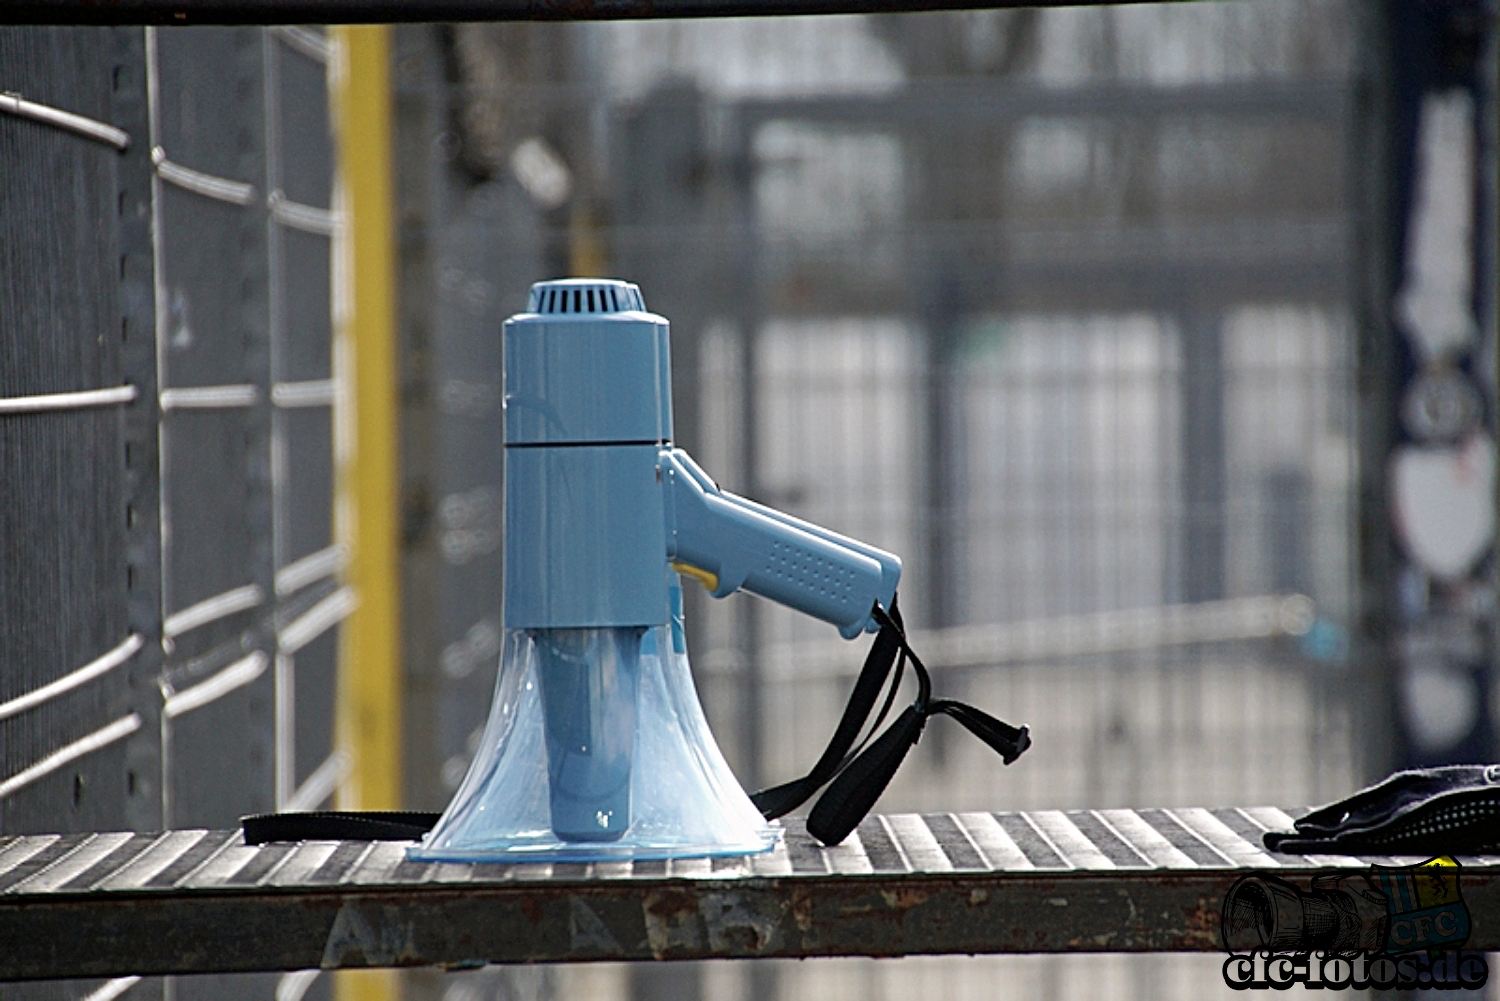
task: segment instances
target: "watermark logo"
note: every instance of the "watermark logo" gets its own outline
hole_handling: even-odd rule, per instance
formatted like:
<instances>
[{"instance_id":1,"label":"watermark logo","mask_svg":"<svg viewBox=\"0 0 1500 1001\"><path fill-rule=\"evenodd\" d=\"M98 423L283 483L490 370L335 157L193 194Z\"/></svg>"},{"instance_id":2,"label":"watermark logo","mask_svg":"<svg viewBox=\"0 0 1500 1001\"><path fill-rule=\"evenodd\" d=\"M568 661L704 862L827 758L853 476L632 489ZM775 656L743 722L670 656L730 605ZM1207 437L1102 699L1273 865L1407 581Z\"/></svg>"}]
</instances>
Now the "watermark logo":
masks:
<instances>
[{"instance_id":1,"label":"watermark logo","mask_svg":"<svg viewBox=\"0 0 1500 1001\"><path fill-rule=\"evenodd\" d=\"M1369 872L1340 872L1313 877L1307 890L1283 878L1261 873L1244 876L1231 887L1223 904L1221 932L1229 956L1223 967L1224 982L1233 989L1286 989L1298 982L1309 988L1354 989L1481 989L1489 977L1483 954L1462 952L1471 930L1470 915L1461 895L1459 863L1446 855L1411 867L1372 866Z\"/></svg>"}]
</instances>

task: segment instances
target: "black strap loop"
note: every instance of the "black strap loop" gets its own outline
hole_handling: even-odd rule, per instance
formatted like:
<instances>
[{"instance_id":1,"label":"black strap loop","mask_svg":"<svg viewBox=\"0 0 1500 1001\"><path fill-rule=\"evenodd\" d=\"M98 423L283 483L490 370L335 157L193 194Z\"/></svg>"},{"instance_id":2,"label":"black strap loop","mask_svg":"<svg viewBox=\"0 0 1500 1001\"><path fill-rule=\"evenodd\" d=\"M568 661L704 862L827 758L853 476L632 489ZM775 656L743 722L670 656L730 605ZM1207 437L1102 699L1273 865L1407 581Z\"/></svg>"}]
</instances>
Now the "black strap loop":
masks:
<instances>
[{"instance_id":1,"label":"black strap loop","mask_svg":"<svg viewBox=\"0 0 1500 1001\"><path fill-rule=\"evenodd\" d=\"M837 776L809 813L807 831L826 845L834 845L842 841L872 809L912 747L917 743L927 718L926 714L914 704L907 707L892 725Z\"/></svg>"},{"instance_id":2,"label":"black strap loop","mask_svg":"<svg viewBox=\"0 0 1500 1001\"><path fill-rule=\"evenodd\" d=\"M256 815L240 818L246 845L255 845L275 841L332 840L418 840L435 826L440 815L435 813L392 811L314 811Z\"/></svg>"},{"instance_id":3,"label":"black strap loop","mask_svg":"<svg viewBox=\"0 0 1500 1001\"><path fill-rule=\"evenodd\" d=\"M881 627L833 737L814 769L803 778L756 794L751 798L769 820L781 816L805 802L823 783L830 783L808 816L808 831L828 846L842 841L872 809L911 748L916 744L930 716L942 714L954 719L1000 754L1005 765L1011 764L1031 745L1028 726L1014 727L968 704L948 699L933 700L930 673L908 643L895 601L889 613L876 603L871 613ZM900 687L902 666L909 659L918 682L918 696L887 730L850 753L850 749L894 663L897 669L883 708L869 732L877 732Z\"/></svg>"},{"instance_id":4,"label":"black strap loop","mask_svg":"<svg viewBox=\"0 0 1500 1001\"><path fill-rule=\"evenodd\" d=\"M893 600L893 618L890 625L883 624L871 647L842 716L825 750L811 771L802 778L755 793L750 799L767 819L775 819L802 805L852 760L851 750L895 664L896 670L895 680L871 731L878 729L892 705L901 680L905 657L898 624L899 613Z\"/></svg>"}]
</instances>

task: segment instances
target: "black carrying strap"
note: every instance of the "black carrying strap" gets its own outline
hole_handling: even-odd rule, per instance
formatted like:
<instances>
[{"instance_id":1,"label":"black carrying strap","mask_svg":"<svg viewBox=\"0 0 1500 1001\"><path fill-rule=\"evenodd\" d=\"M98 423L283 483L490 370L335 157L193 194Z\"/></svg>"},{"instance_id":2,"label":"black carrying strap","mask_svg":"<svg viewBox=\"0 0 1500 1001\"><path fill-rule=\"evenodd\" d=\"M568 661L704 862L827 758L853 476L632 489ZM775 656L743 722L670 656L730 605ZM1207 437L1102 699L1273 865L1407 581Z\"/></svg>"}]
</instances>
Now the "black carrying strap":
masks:
<instances>
[{"instance_id":1,"label":"black carrying strap","mask_svg":"<svg viewBox=\"0 0 1500 1001\"><path fill-rule=\"evenodd\" d=\"M434 827L441 816L437 813L390 811L314 811L256 815L240 818L246 845L254 845L277 841L332 840L418 840Z\"/></svg>"},{"instance_id":2,"label":"black carrying strap","mask_svg":"<svg viewBox=\"0 0 1500 1001\"><path fill-rule=\"evenodd\" d=\"M906 657L900 635L900 612L892 601L891 626L882 625L868 653L843 714L825 750L810 772L802 778L752 794L751 800L767 819L775 819L801 806L854 759L851 751L895 665L895 680L870 732L877 730L892 705L902 677Z\"/></svg>"},{"instance_id":3,"label":"black carrying strap","mask_svg":"<svg viewBox=\"0 0 1500 1001\"><path fill-rule=\"evenodd\" d=\"M1014 727L974 707L954 700L932 699L930 674L908 643L894 600L889 614L877 604L872 613L881 626L835 734L815 767L806 777L756 794L751 799L768 819L783 815L807 800L823 784L833 779L808 816L807 830L827 846L841 842L870 811L921 734L930 716L947 714L999 752L1005 765L1011 764L1031 745L1028 726ZM901 667L909 659L919 682L917 697L879 737L851 755L850 750L895 662L898 668L884 707L870 730L878 730L901 682Z\"/></svg>"}]
</instances>

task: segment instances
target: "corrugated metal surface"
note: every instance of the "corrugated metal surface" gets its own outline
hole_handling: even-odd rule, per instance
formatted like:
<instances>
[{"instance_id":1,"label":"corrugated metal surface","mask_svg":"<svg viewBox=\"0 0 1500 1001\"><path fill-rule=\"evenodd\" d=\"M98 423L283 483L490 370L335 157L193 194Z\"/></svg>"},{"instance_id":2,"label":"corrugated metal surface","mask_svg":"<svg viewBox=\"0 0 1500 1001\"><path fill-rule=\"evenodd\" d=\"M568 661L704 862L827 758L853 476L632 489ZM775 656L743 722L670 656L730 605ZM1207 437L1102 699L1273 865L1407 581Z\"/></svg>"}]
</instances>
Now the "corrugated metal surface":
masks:
<instances>
[{"instance_id":1,"label":"corrugated metal surface","mask_svg":"<svg viewBox=\"0 0 1500 1001\"><path fill-rule=\"evenodd\" d=\"M236 834L210 831L19 838L0 842L0 977L407 965L726 957L891 956L931 953L1219 951L1222 898L1233 881L1250 869L1303 880L1311 872L1417 862L1421 859L1270 855L1259 846L1263 830L1289 828L1293 818L1282 809L1248 808L871 815L840 847L822 848L793 820L776 850L754 858L594 864L418 864L405 860L406 842L306 842L245 846ZM1463 876L1475 932L1469 948L1500 947L1491 886L1500 883L1500 857L1463 859Z\"/></svg>"}]
</instances>

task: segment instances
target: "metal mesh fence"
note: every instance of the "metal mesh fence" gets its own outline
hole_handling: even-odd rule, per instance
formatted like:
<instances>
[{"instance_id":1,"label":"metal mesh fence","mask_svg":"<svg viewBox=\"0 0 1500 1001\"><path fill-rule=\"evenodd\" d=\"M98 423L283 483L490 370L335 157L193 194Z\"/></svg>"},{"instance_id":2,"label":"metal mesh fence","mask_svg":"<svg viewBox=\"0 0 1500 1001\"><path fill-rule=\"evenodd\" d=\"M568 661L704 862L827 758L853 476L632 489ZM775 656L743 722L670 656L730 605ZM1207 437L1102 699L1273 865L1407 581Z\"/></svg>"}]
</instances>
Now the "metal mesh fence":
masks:
<instances>
[{"instance_id":1,"label":"metal mesh fence","mask_svg":"<svg viewBox=\"0 0 1500 1001\"><path fill-rule=\"evenodd\" d=\"M6 665L0 676L0 756L3 768L0 820L6 831L65 825L73 829L120 826L126 822L126 766L119 742L78 759L74 768L36 769L49 755L131 717L126 672L111 670L95 684L75 686L51 700L22 701L131 641L126 589L125 428L119 405L0 414L0 546L0 642ZM17 401L41 395L107 390L124 384L121 336L118 241L99 237L116 229L117 147L14 116L0 114L0 158L7 166L0 206L0 340L0 400ZM94 120L111 119L110 44L106 34L30 33L0 32L0 65L7 67L7 86L43 103L62 105Z\"/></svg>"},{"instance_id":2,"label":"metal mesh fence","mask_svg":"<svg viewBox=\"0 0 1500 1001\"><path fill-rule=\"evenodd\" d=\"M333 208L326 41L319 31L238 29L144 30L7 29L0 32L0 173L0 465L0 830L6 832L232 827L244 813L325 803L341 775L332 739L336 626L351 604L336 580L343 557L332 536L333 406L338 393L331 342ZM182 998L326 994L328 985L261 977L62 983L6 988L7 995L64 998L166 995Z\"/></svg>"}]
</instances>

